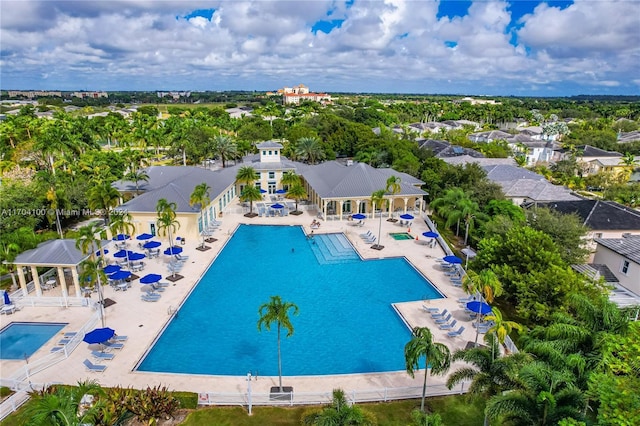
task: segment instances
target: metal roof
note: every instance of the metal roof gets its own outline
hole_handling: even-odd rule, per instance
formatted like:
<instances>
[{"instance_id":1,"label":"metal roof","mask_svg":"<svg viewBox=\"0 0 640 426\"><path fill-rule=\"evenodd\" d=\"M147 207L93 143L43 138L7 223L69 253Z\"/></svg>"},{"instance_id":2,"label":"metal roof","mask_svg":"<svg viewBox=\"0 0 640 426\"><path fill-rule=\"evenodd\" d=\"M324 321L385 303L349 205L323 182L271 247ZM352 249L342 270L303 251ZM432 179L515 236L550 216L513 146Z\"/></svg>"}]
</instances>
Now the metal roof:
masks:
<instances>
[{"instance_id":1,"label":"metal roof","mask_svg":"<svg viewBox=\"0 0 640 426\"><path fill-rule=\"evenodd\" d=\"M76 246L76 240L70 239L56 239L46 241L40 244L35 248L24 252L17 255L13 263L17 265L48 266L52 267L61 266L75 266L89 257L91 253L84 255ZM103 240L101 244L103 248L112 242Z\"/></svg>"},{"instance_id":2,"label":"metal roof","mask_svg":"<svg viewBox=\"0 0 640 426\"><path fill-rule=\"evenodd\" d=\"M640 264L640 236L636 235L620 238L604 239L606 238L595 239L595 242L634 262L635 263Z\"/></svg>"}]
</instances>

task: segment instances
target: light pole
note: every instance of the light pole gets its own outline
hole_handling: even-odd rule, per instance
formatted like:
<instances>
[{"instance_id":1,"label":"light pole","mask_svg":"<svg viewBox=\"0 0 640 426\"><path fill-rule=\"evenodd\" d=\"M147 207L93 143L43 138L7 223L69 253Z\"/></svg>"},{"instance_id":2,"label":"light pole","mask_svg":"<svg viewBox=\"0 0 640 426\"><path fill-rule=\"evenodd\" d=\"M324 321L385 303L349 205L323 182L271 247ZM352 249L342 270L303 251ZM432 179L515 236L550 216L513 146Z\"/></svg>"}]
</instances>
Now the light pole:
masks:
<instances>
[{"instance_id":1,"label":"light pole","mask_svg":"<svg viewBox=\"0 0 640 426\"><path fill-rule=\"evenodd\" d=\"M470 223L473 218L475 218L475 215L470 215L466 220L466 226L464 243L465 247L467 245L469 229Z\"/></svg>"},{"instance_id":2,"label":"light pole","mask_svg":"<svg viewBox=\"0 0 640 426\"><path fill-rule=\"evenodd\" d=\"M248 373L247 374L247 384L248 404L248 414L252 416L252 398L251 379L251 372L250 372Z\"/></svg>"}]
</instances>

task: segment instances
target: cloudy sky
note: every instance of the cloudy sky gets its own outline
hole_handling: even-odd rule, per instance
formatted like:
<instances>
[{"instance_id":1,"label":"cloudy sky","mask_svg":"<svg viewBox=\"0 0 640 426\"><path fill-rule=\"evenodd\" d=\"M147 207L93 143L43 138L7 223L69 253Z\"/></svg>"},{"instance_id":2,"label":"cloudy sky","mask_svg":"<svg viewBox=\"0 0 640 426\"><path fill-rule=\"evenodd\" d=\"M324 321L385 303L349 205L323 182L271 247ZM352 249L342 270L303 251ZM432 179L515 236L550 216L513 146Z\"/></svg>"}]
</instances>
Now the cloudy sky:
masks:
<instances>
[{"instance_id":1,"label":"cloudy sky","mask_svg":"<svg viewBox=\"0 0 640 426\"><path fill-rule=\"evenodd\" d=\"M62 1L0 0L0 85L2 89L112 90L273 90L302 83L319 92L376 92L554 96L582 94L640 94L640 0L508 1L352 0L206 1L82 0Z\"/></svg>"}]
</instances>

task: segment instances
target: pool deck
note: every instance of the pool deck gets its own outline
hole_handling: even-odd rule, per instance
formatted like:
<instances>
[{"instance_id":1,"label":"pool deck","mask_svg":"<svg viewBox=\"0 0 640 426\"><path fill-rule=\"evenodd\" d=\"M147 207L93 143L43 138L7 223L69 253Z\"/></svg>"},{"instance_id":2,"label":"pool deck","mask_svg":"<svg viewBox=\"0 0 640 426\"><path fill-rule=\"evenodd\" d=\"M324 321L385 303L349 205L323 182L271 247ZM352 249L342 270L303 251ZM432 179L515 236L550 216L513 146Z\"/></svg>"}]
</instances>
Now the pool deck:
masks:
<instances>
[{"instance_id":1,"label":"pool deck","mask_svg":"<svg viewBox=\"0 0 640 426\"><path fill-rule=\"evenodd\" d=\"M169 313L181 304L239 224L302 225L307 233L311 233L310 224L316 216L313 210L298 216L247 218L240 214L225 214L220 228L213 233L217 241L208 245L212 249L205 251L195 250L199 243L189 240L183 253L190 257L180 273L184 278L169 286L158 302L147 302L140 300L141 286L136 280L127 291L116 291L108 286L104 288L104 297L117 302L105 309L107 326L128 337L123 349L114 351L117 355L112 361L99 361L109 367L102 373L90 373L82 365L84 358L94 361L86 344L81 343L68 359L30 377L32 382L74 384L85 379L96 379L101 385L143 388L149 386L162 385L174 390L198 392L243 393L247 390L246 376L217 376L151 373L132 371L171 317ZM464 347L476 338L475 329L457 300L465 295L461 289L453 286L436 260L445 256L440 247L431 248L414 240L395 240L387 234L394 232L407 232L407 228L378 218L365 220L365 226L359 227L348 221L327 221L322 223L319 229L314 229L314 234L343 232L364 259L404 256L436 286L447 298L429 301L419 300L394 305L409 327L424 326L431 328L435 341L445 343L453 351ZM334 388L340 387L346 391L422 386L422 371L413 380L404 370L400 372L322 376L283 377L283 384L294 388L295 392L330 392ZM61 338L63 333L78 330L94 312L88 308L26 307L12 314L0 316L0 328L13 321L64 322L70 324L34 354L31 360L46 356ZM449 310L458 321L458 326L466 326L462 336L453 338L447 336L447 330L440 330L423 308L423 304ZM155 273L167 276L166 256L154 259L145 259L147 265L142 274ZM278 377L260 377L251 383L254 393L268 393L271 387L278 384ZM360 238L359 234L370 231L376 236L381 222L383 251L373 249ZM11 361L1 360L0 373L4 379L25 365L25 361ZM423 240L422 233L429 230L423 220L416 217L409 233ZM435 376L429 378L429 384L444 384L445 377ZM54 296L59 287L43 294ZM393 285L393 276L389 276L389 285ZM459 365L452 366L452 371L456 369Z\"/></svg>"}]
</instances>

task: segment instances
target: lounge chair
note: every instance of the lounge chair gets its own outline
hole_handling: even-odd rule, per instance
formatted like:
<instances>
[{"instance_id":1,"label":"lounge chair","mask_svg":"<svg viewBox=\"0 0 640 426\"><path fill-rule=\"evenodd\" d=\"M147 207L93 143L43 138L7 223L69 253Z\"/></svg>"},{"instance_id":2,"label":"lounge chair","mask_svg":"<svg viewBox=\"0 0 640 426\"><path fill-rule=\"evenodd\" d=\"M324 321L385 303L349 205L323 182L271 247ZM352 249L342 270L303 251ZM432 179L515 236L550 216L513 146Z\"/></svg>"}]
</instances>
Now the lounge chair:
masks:
<instances>
[{"instance_id":1,"label":"lounge chair","mask_svg":"<svg viewBox=\"0 0 640 426\"><path fill-rule=\"evenodd\" d=\"M450 331L446 334L450 337L456 337L461 335L465 329L464 325L463 327L462 325L458 330L454 331Z\"/></svg>"},{"instance_id":2,"label":"lounge chair","mask_svg":"<svg viewBox=\"0 0 640 426\"><path fill-rule=\"evenodd\" d=\"M372 236L372 232L370 230L365 233L361 233L360 236L361 238L366 239L371 237Z\"/></svg>"},{"instance_id":3,"label":"lounge chair","mask_svg":"<svg viewBox=\"0 0 640 426\"><path fill-rule=\"evenodd\" d=\"M71 339L69 338L64 338L57 342L57 345L63 346L69 343Z\"/></svg>"},{"instance_id":4,"label":"lounge chair","mask_svg":"<svg viewBox=\"0 0 640 426\"><path fill-rule=\"evenodd\" d=\"M444 324L440 324L439 327L441 329L453 329L457 324L457 320L455 319L450 323Z\"/></svg>"},{"instance_id":5,"label":"lounge chair","mask_svg":"<svg viewBox=\"0 0 640 426\"><path fill-rule=\"evenodd\" d=\"M124 335L114 335L111 340L113 342L124 342L128 340L128 336Z\"/></svg>"},{"instance_id":6,"label":"lounge chair","mask_svg":"<svg viewBox=\"0 0 640 426\"><path fill-rule=\"evenodd\" d=\"M97 351L92 351L91 354L94 358L104 360L112 360L115 356L113 353Z\"/></svg>"},{"instance_id":7,"label":"lounge chair","mask_svg":"<svg viewBox=\"0 0 640 426\"><path fill-rule=\"evenodd\" d=\"M440 318L436 318L435 321L436 324L444 324L448 323L451 319L452 318L452 314L450 312L446 317Z\"/></svg>"},{"instance_id":8,"label":"lounge chair","mask_svg":"<svg viewBox=\"0 0 640 426\"><path fill-rule=\"evenodd\" d=\"M189 259L189 256L178 254L176 254L175 257L180 261L185 261Z\"/></svg>"},{"instance_id":9,"label":"lounge chair","mask_svg":"<svg viewBox=\"0 0 640 426\"><path fill-rule=\"evenodd\" d=\"M105 348L114 349L120 349L124 348L124 344L119 342L111 343L113 342L106 341L108 342L104 342L101 344L107 347Z\"/></svg>"},{"instance_id":10,"label":"lounge chair","mask_svg":"<svg viewBox=\"0 0 640 426\"><path fill-rule=\"evenodd\" d=\"M364 242L367 244L371 244L375 243L377 238L374 236L372 237L364 240Z\"/></svg>"},{"instance_id":11,"label":"lounge chair","mask_svg":"<svg viewBox=\"0 0 640 426\"><path fill-rule=\"evenodd\" d=\"M432 313L439 313L439 308L433 307L429 307L423 304L422 307L422 308L425 312Z\"/></svg>"},{"instance_id":12,"label":"lounge chair","mask_svg":"<svg viewBox=\"0 0 640 426\"><path fill-rule=\"evenodd\" d=\"M447 309L444 309L442 312L438 313L431 313L432 318L436 319L438 318L442 318L446 316L449 313Z\"/></svg>"},{"instance_id":13,"label":"lounge chair","mask_svg":"<svg viewBox=\"0 0 640 426\"><path fill-rule=\"evenodd\" d=\"M103 372L107 367L106 365L94 364L88 359L84 359L83 363L89 371L94 372Z\"/></svg>"},{"instance_id":14,"label":"lounge chair","mask_svg":"<svg viewBox=\"0 0 640 426\"><path fill-rule=\"evenodd\" d=\"M66 332L63 334L64 338L70 338L74 337L77 333L78 332Z\"/></svg>"},{"instance_id":15,"label":"lounge chair","mask_svg":"<svg viewBox=\"0 0 640 426\"><path fill-rule=\"evenodd\" d=\"M159 295L152 295L146 294L141 296L141 300L143 301L150 302L157 302L162 297Z\"/></svg>"}]
</instances>

